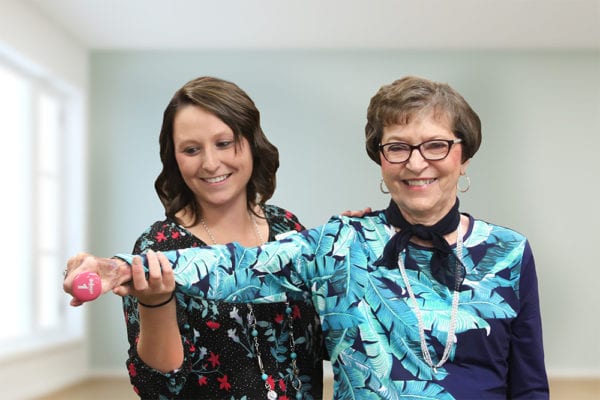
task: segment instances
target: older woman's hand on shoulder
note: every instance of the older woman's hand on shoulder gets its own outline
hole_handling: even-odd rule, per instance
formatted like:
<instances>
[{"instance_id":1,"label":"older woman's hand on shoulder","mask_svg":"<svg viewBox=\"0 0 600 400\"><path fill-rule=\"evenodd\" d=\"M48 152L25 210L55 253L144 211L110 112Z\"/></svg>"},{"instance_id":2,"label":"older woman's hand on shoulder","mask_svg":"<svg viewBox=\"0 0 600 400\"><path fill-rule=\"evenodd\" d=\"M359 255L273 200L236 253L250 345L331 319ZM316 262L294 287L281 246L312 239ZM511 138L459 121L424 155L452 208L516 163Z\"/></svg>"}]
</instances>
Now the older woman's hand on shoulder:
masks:
<instances>
[{"instance_id":1,"label":"older woman's hand on shoulder","mask_svg":"<svg viewBox=\"0 0 600 400\"><path fill-rule=\"evenodd\" d=\"M366 214L372 212L372 208L370 207L366 207L365 209L361 210L347 210L341 213L342 216L355 217L362 217Z\"/></svg>"}]
</instances>

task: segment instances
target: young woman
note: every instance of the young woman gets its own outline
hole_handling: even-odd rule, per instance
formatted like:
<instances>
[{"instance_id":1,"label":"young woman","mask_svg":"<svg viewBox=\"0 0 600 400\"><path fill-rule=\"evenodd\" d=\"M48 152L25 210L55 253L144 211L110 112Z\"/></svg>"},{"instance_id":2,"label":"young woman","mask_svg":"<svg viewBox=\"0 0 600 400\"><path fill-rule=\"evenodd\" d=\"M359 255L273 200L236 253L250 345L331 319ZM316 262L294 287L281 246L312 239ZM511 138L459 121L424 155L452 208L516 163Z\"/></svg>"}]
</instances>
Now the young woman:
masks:
<instances>
[{"instance_id":1,"label":"young woman","mask_svg":"<svg viewBox=\"0 0 600 400\"><path fill-rule=\"evenodd\" d=\"M180 293L149 293L142 287L122 298L130 347L127 368L135 391L144 399L261 399L276 395L281 399L289 398L322 399L322 347L321 324L307 293L294 301L288 301L286 296L276 296L270 304L225 303ZM138 239L133 250L135 254L233 242L248 246L257 246L275 239L278 234L305 229L293 213L268 203L275 188L275 175L279 165L277 148L267 139L260 126L260 114L250 97L234 83L211 77L198 77L177 90L165 110L159 140L162 169L155 183L156 191L165 209L166 218L151 225Z\"/></svg>"}]
</instances>

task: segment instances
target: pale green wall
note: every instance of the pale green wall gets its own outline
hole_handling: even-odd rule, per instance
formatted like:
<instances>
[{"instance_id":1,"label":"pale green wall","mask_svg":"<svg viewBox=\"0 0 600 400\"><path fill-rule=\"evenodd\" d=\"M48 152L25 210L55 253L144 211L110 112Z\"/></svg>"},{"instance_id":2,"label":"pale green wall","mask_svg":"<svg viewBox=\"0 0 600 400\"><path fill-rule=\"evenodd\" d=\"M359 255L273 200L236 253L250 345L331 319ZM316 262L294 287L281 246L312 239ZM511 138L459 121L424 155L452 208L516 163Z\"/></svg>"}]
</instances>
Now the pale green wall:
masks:
<instances>
[{"instance_id":1,"label":"pale green wall","mask_svg":"<svg viewBox=\"0 0 600 400\"><path fill-rule=\"evenodd\" d=\"M596 150L600 148L600 53L596 51L458 51L454 52L380 51L309 51L93 52L91 57L90 222L90 251L105 255L130 250L138 234L163 214L152 185L159 168L157 139L164 107L175 90L188 80L200 75L212 75L234 81L249 93L262 112L263 129L280 150L281 160L277 192L272 202L295 212L309 227L324 222L332 213L368 206L382 208L388 201L378 190L379 171L364 153L363 132L367 102L380 86L410 73L449 83L465 96L483 120L483 146L470 165L471 191L461 196L462 210L482 219L517 229L530 238L538 265L548 370L553 376L577 373L600 375L600 350L596 336L600 328L598 313L600 272L592 255L597 241L600 221L597 205L600 189L597 180ZM125 373L125 329L118 299L109 297L91 305L92 361L94 369L120 369Z\"/></svg>"}]
</instances>

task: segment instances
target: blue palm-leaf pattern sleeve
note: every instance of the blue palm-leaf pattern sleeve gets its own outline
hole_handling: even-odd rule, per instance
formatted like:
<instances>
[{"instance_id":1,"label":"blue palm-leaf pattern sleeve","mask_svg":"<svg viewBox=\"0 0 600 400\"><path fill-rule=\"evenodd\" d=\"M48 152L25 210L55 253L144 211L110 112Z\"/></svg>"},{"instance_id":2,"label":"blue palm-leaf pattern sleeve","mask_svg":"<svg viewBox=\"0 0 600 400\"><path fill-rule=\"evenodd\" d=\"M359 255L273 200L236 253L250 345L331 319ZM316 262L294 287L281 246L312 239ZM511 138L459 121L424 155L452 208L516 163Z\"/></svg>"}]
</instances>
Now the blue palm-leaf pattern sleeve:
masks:
<instances>
[{"instance_id":1,"label":"blue palm-leaf pattern sleeve","mask_svg":"<svg viewBox=\"0 0 600 400\"><path fill-rule=\"evenodd\" d=\"M419 330L414 303L410 298L397 265L374 266L394 230L387 225L383 212L374 212L362 218L334 217L325 225L286 237L280 241L249 249L234 244L166 253L171 262L175 263L179 290L196 296L234 301L268 302L278 300L283 293L293 295L308 290L322 323L326 345L333 366L335 399L410 399L502 398L535 393L534 398L547 398L547 382L543 365L543 348L529 345L542 342L535 271L527 240L516 232L470 218L470 228L464 242L463 257L466 273L459 295L455 340L447 363L435 371L425 363L421 351ZM408 279L422 313L426 345L434 361L439 360L448 336L451 314L452 291L434 279L429 268L431 249L409 244L409 251L402 253Z\"/></svg>"}]
</instances>

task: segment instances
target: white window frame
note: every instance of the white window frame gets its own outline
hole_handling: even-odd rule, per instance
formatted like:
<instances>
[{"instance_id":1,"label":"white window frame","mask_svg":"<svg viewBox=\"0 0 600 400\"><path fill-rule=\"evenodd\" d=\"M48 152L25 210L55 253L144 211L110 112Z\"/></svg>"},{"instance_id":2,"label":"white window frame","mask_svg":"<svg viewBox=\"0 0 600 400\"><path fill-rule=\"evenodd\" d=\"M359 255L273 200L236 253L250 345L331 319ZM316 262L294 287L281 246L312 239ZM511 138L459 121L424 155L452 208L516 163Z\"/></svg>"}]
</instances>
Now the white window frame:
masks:
<instances>
[{"instance_id":1,"label":"white window frame","mask_svg":"<svg viewBox=\"0 0 600 400\"><path fill-rule=\"evenodd\" d=\"M0 47L0 65L30 84L30 100L28 114L32 117L28 129L31 160L31 177L29 182L23 183L32 187L29 210L28 224L24 224L21 237L28 237L25 243L29 250L27 258L12 253L13 263L3 267L12 269L11 273L4 275L31 290L3 307L16 307L27 315L26 331L16 337L0 339L0 360L7 360L28 353L33 353L70 342L83 340L85 331L85 316L83 310L70 307L68 296L61 291L62 271L68 256L84 248L85 240L85 164L84 109L83 94L58 79L43 73L9 54L2 52ZM59 144L51 147L56 149L59 162L55 175L50 177L57 186L56 215L51 219L57 223L55 232L58 236L54 242L54 248L42 250L38 234L43 215L39 215L40 205L44 200L38 192L44 172L40 171L39 164L40 105L42 95L47 95L58 104L58 126ZM40 313L49 307L52 311L54 324L43 326ZM42 261L47 252L51 253L52 263L46 272L40 269L45 265ZM19 136L9 133L4 138L6 151L10 151L10 140L19 140ZM51 305L39 302L41 292L52 301ZM4 249L4 255L11 255L10 249Z\"/></svg>"}]
</instances>

